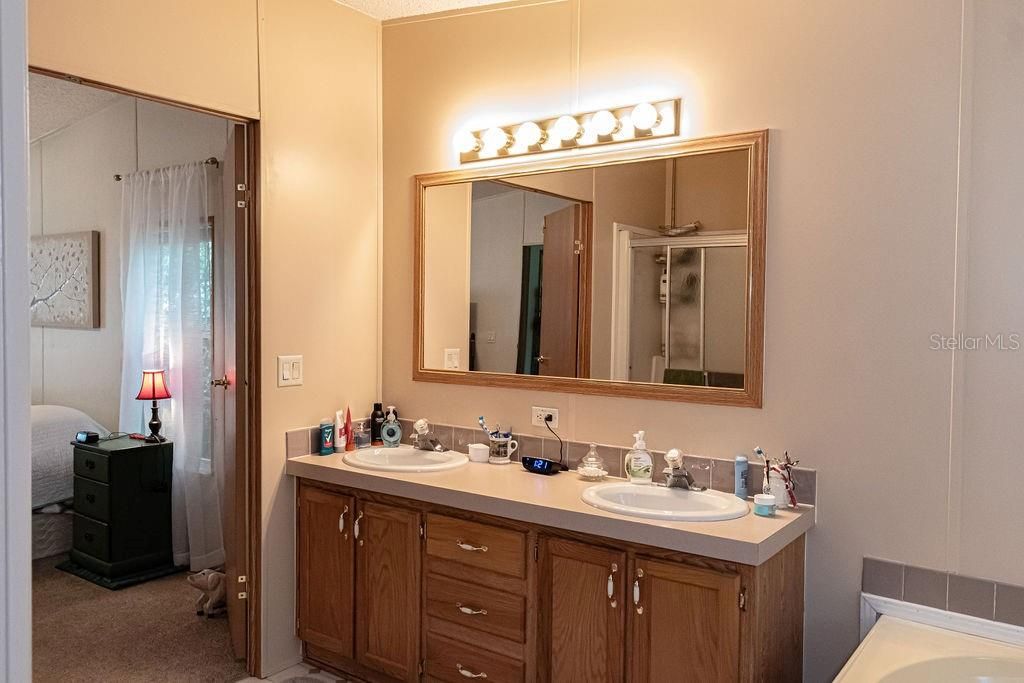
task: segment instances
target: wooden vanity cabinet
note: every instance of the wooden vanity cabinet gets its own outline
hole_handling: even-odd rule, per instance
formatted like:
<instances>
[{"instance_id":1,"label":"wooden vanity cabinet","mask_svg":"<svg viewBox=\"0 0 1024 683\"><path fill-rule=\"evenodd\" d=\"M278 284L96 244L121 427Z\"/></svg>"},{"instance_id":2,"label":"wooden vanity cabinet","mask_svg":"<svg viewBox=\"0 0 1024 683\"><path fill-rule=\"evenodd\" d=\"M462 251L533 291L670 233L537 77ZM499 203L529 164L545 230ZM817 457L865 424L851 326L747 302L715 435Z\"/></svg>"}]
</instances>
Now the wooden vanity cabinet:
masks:
<instances>
[{"instance_id":1,"label":"wooden vanity cabinet","mask_svg":"<svg viewBox=\"0 0 1024 683\"><path fill-rule=\"evenodd\" d=\"M352 659L354 655L355 594L355 547L352 533L352 523L355 516L355 498L301 484L298 499L297 552L297 583L298 637L305 642L325 649L341 657Z\"/></svg>"},{"instance_id":2,"label":"wooden vanity cabinet","mask_svg":"<svg viewBox=\"0 0 1024 683\"><path fill-rule=\"evenodd\" d=\"M540 604L539 673L542 681L559 681L618 682L623 680L626 621L625 579L627 566L627 553L560 538L542 537L540 544Z\"/></svg>"},{"instance_id":3,"label":"wooden vanity cabinet","mask_svg":"<svg viewBox=\"0 0 1024 683\"><path fill-rule=\"evenodd\" d=\"M412 682L455 683L484 676L489 683L627 682L636 683L800 681L802 674L804 543L802 535L757 567L530 524L301 479L298 486L298 631L309 662L374 683Z\"/></svg>"},{"instance_id":4,"label":"wooden vanity cabinet","mask_svg":"<svg viewBox=\"0 0 1024 683\"><path fill-rule=\"evenodd\" d=\"M668 683L685 679L707 683L724 683L739 680L741 581L739 573L718 571L640 557L631 561L629 610L630 628L630 680Z\"/></svg>"},{"instance_id":5,"label":"wooden vanity cabinet","mask_svg":"<svg viewBox=\"0 0 1024 683\"><path fill-rule=\"evenodd\" d=\"M418 512L373 502L358 501L354 532L356 539L356 597L355 626L356 660L362 665L403 681L419 681L420 577L420 516Z\"/></svg>"},{"instance_id":6,"label":"wooden vanity cabinet","mask_svg":"<svg viewBox=\"0 0 1024 683\"><path fill-rule=\"evenodd\" d=\"M363 500L301 481L298 490L297 567L297 636L304 642L307 655L372 681L419 681L421 519L419 511Z\"/></svg>"}]
</instances>

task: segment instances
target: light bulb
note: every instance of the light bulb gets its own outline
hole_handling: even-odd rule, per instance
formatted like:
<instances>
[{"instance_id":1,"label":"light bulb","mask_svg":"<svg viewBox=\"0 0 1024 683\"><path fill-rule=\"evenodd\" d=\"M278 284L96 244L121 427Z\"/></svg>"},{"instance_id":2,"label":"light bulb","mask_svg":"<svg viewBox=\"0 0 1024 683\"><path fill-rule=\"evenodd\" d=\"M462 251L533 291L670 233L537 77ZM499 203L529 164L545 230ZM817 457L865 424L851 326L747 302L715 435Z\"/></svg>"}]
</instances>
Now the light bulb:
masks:
<instances>
[{"instance_id":1,"label":"light bulb","mask_svg":"<svg viewBox=\"0 0 1024 683\"><path fill-rule=\"evenodd\" d=\"M481 150L481 143L475 134L467 130L463 130L456 134L454 138L454 144L457 151L461 154L466 154Z\"/></svg>"},{"instance_id":2,"label":"light bulb","mask_svg":"<svg viewBox=\"0 0 1024 683\"><path fill-rule=\"evenodd\" d=\"M547 139L547 134L535 122L527 122L520 125L515 134L515 139L516 143L526 147L532 147L543 143Z\"/></svg>"},{"instance_id":3,"label":"light bulb","mask_svg":"<svg viewBox=\"0 0 1024 683\"><path fill-rule=\"evenodd\" d=\"M661 118L656 108L651 103L642 103L635 106L631 114L631 121L635 129L643 131L648 131L657 126Z\"/></svg>"},{"instance_id":4,"label":"light bulb","mask_svg":"<svg viewBox=\"0 0 1024 683\"><path fill-rule=\"evenodd\" d=\"M504 129L497 127L492 127L485 132L483 136L483 141L486 148L494 152L497 152L509 147L512 142L512 138Z\"/></svg>"},{"instance_id":5,"label":"light bulb","mask_svg":"<svg viewBox=\"0 0 1024 683\"><path fill-rule=\"evenodd\" d=\"M576 118L568 115L564 115L557 119L553 127L554 134L562 141L571 141L577 139L580 135L582 131L579 123Z\"/></svg>"},{"instance_id":6,"label":"light bulb","mask_svg":"<svg viewBox=\"0 0 1024 683\"><path fill-rule=\"evenodd\" d=\"M612 135L620 129L620 123L617 117L611 112L607 110L602 110L594 114L590 120L589 126L596 135L604 137Z\"/></svg>"}]
</instances>

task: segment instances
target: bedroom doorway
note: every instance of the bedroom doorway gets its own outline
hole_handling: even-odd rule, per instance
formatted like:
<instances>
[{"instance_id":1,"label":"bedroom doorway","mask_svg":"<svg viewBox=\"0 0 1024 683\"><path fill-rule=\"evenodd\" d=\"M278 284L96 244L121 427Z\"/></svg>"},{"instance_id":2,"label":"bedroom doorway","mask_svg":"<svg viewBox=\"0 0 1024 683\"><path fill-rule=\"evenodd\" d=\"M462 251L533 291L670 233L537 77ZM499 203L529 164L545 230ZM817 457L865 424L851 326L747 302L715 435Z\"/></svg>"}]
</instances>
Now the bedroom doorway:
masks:
<instances>
[{"instance_id":1,"label":"bedroom doorway","mask_svg":"<svg viewBox=\"0 0 1024 683\"><path fill-rule=\"evenodd\" d=\"M255 123L56 74L33 71L29 77L33 479L32 483L34 680L240 680L259 667L258 548L258 335Z\"/></svg>"}]
</instances>

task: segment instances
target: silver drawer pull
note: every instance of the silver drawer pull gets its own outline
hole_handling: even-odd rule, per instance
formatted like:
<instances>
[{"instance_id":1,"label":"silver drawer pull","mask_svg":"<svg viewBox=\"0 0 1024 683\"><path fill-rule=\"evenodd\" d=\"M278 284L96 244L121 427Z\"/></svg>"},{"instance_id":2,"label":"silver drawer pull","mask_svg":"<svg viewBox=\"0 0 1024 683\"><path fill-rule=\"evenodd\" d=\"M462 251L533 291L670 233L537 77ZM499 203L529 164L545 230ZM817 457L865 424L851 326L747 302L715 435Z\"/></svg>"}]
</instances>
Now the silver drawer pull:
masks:
<instances>
[{"instance_id":1,"label":"silver drawer pull","mask_svg":"<svg viewBox=\"0 0 1024 683\"><path fill-rule=\"evenodd\" d=\"M487 615L488 613L486 609L476 609L466 606L461 603L456 603L455 605L458 610L465 614L470 615Z\"/></svg>"},{"instance_id":2,"label":"silver drawer pull","mask_svg":"<svg viewBox=\"0 0 1024 683\"><path fill-rule=\"evenodd\" d=\"M640 581L644 576L643 570L638 568L636 574L633 587L633 601L637 615L642 615L644 611L644 607L640 604L641 600L641 590Z\"/></svg>"},{"instance_id":3,"label":"silver drawer pull","mask_svg":"<svg viewBox=\"0 0 1024 683\"><path fill-rule=\"evenodd\" d=\"M475 673L465 668L459 663L455 664L457 669L462 676L468 678L487 678L487 674L485 672L481 672Z\"/></svg>"},{"instance_id":4,"label":"silver drawer pull","mask_svg":"<svg viewBox=\"0 0 1024 683\"><path fill-rule=\"evenodd\" d=\"M460 539L456 541L456 545L461 549L465 551L472 552L482 552L486 553L488 550L488 546L475 546L471 544L467 543Z\"/></svg>"},{"instance_id":5,"label":"silver drawer pull","mask_svg":"<svg viewBox=\"0 0 1024 683\"><path fill-rule=\"evenodd\" d=\"M363 517L363 512L360 510L355 520L354 525L354 535L356 539L359 539L360 533L360 521ZM362 540L360 540L360 545L363 545Z\"/></svg>"},{"instance_id":6,"label":"silver drawer pull","mask_svg":"<svg viewBox=\"0 0 1024 683\"><path fill-rule=\"evenodd\" d=\"M343 510L339 516L339 523L338 521L339 532L345 535L345 515L349 512L349 508L346 504Z\"/></svg>"}]
</instances>

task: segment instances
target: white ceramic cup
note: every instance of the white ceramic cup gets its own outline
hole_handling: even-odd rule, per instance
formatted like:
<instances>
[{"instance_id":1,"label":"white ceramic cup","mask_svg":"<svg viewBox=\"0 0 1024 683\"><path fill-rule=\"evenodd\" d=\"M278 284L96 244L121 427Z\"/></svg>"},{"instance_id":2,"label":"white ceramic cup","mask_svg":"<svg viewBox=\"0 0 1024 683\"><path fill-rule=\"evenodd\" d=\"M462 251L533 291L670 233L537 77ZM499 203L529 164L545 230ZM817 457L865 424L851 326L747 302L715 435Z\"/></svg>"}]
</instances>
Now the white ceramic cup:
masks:
<instances>
[{"instance_id":1,"label":"white ceramic cup","mask_svg":"<svg viewBox=\"0 0 1024 683\"><path fill-rule=\"evenodd\" d=\"M489 447L487 444L475 443L467 445L469 461L474 462L488 462L489 454Z\"/></svg>"}]
</instances>

